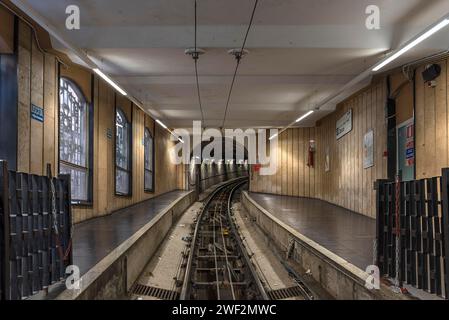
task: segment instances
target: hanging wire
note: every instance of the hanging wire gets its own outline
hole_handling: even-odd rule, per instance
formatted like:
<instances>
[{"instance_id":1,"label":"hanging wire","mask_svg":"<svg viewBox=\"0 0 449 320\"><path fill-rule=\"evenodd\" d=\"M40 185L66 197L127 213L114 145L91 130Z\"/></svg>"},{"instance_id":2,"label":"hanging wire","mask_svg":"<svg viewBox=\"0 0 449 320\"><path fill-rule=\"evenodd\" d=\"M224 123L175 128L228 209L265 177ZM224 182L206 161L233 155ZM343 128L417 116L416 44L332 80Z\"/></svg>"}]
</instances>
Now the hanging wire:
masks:
<instances>
[{"instance_id":1,"label":"hanging wire","mask_svg":"<svg viewBox=\"0 0 449 320\"><path fill-rule=\"evenodd\" d=\"M251 16L245 35L244 40L242 46L240 50L236 55L236 66L234 72L233 77L228 95L225 110L224 116L222 124L222 128L224 128L230 101L234 85L240 63L246 44L247 38L249 34L253 21L256 9L258 4L258 0L255 0L255 1Z\"/></svg>"},{"instance_id":2,"label":"hanging wire","mask_svg":"<svg viewBox=\"0 0 449 320\"><path fill-rule=\"evenodd\" d=\"M193 55L193 57L195 64L195 71L196 81L198 100L201 113L202 124L203 126L205 125L204 114L202 106L202 102L201 98L199 82L198 67L198 62L199 54L197 50L197 0L195 0L195 6L194 4L195 10L195 20L194 43L195 51Z\"/></svg>"}]
</instances>

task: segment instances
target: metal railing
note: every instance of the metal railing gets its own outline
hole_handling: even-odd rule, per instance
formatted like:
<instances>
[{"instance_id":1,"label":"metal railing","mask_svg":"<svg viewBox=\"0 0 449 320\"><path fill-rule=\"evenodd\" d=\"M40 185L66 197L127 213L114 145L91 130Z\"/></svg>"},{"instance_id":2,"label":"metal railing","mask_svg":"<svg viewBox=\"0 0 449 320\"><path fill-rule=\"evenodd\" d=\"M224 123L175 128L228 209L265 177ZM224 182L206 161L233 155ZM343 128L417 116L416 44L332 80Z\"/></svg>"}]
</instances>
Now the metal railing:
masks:
<instances>
[{"instance_id":1,"label":"metal railing","mask_svg":"<svg viewBox=\"0 0 449 320\"><path fill-rule=\"evenodd\" d=\"M376 261L382 275L394 278L399 288L405 283L433 294L439 295L448 299L449 295L449 242L449 169L442 169L442 176L410 181L397 181L377 180L375 185L376 195L376 209L377 221L376 238L377 244Z\"/></svg>"},{"instance_id":2,"label":"metal railing","mask_svg":"<svg viewBox=\"0 0 449 320\"><path fill-rule=\"evenodd\" d=\"M0 161L0 214L1 286L1 299L11 300L24 299L46 289L51 285L65 279L65 267L72 264L71 242L72 226L70 200L70 175L61 175L57 178L51 177L51 169L48 176L41 176L24 173L9 171L6 161Z\"/></svg>"}]
</instances>

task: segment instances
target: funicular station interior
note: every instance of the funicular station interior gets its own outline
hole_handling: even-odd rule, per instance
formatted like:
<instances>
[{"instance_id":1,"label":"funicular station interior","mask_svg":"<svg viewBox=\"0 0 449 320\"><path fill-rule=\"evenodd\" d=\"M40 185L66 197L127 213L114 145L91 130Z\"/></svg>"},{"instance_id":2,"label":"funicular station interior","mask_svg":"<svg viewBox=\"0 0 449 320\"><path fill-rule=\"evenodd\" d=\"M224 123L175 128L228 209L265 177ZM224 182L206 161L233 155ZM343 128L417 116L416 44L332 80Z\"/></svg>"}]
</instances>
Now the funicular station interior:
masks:
<instances>
[{"instance_id":1,"label":"funicular station interior","mask_svg":"<svg viewBox=\"0 0 449 320\"><path fill-rule=\"evenodd\" d=\"M0 5L0 287L1 300L96 299L169 300L331 300L335 299L442 300L449 298L449 0L295 0L291 1L269 0L128 0L1 0ZM243 140L229 138L225 132L243 133Z\"/></svg>"}]
</instances>

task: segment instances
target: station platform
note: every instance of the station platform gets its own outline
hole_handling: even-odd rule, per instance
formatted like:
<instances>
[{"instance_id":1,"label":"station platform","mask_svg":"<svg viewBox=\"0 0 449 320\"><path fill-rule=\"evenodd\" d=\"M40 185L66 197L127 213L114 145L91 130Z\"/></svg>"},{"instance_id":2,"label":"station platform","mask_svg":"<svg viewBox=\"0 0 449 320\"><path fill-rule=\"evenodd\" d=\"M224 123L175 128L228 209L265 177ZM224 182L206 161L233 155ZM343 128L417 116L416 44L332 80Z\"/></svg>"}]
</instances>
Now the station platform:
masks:
<instances>
[{"instance_id":1,"label":"station platform","mask_svg":"<svg viewBox=\"0 0 449 320\"><path fill-rule=\"evenodd\" d=\"M376 229L375 220L371 218L351 211L324 201L315 199L274 195L249 192L249 196L272 215L274 216L303 235L317 243L331 252L363 270L369 265L371 265L373 260L373 243Z\"/></svg>"},{"instance_id":2,"label":"station platform","mask_svg":"<svg viewBox=\"0 0 449 320\"><path fill-rule=\"evenodd\" d=\"M186 191L172 191L127 208L121 209L109 215L92 219L81 223L74 226L73 249L73 263L79 267L82 276L106 256L167 208L174 202L186 196L190 192Z\"/></svg>"}]
</instances>

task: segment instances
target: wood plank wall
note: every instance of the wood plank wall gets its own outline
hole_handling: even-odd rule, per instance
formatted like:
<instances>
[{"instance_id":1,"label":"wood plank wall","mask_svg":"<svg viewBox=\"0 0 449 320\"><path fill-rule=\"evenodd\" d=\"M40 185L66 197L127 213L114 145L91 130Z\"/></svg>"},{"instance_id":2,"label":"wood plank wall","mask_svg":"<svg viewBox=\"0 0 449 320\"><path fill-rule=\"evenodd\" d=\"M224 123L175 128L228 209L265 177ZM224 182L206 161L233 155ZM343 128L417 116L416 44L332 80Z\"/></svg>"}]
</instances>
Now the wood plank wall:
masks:
<instances>
[{"instance_id":1,"label":"wood plank wall","mask_svg":"<svg viewBox=\"0 0 449 320\"><path fill-rule=\"evenodd\" d=\"M316 128L293 128L285 131L279 135L278 142L278 147L276 150L276 154L278 165L278 169L276 174L263 176L256 172L251 172L251 177L250 190L254 192L268 193L292 196L309 197L315 197L317 182L316 169L307 166L307 162L309 141L316 139Z\"/></svg>"},{"instance_id":2,"label":"wood plank wall","mask_svg":"<svg viewBox=\"0 0 449 320\"><path fill-rule=\"evenodd\" d=\"M117 95L118 99L114 97L114 90L101 79L94 77L93 94L91 93L92 79L90 72L77 66L69 66L69 69L61 68L61 74L73 80L82 90L88 101L93 99L94 125L93 150L94 154L93 165L93 206L73 206L74 221L79 222L92 218L108 214L121 208L127 207L158 195L181 188L185 185L183 169L171 162L169 151L173 143L170 139L170 134L158 125L154 126L154 120L129 101ZM47 163L51 163L54 173L58 172L58 63L55 56L41 52L38 48L30 28L20 21L19 30L18 67L19 82L18 120L18 171L41 175L45 174ZM114 162L115 140L107 137L108 128L114 132L115 122L115 100L132 120L133 145L132 150L132 165L133 169L132 196L124 197L114 195L115 177L115 166ZM155 139L155 191L151 193L144 192L144 148L142 143L145 125L149 128ZM31 103L44 109L44 123L31 119L30 113Z\"/></svg>"},{"instance_id":3,"label":"wood plank wall","mask_svg":"<svg viewBox=\"0 0 449 320\"><path fill-rule=\"evenodd\" d=\"M437 62L441 67L441 74L436 80L436 87L432 88L425 83L422 77L422 72L425 66L419 67L416 71L415 94L416 94L415 111L415 119L416 123L415 134L416 160L416 178L418 179L437 176L441 175L441 168L449 167L449 117L448 104L449 98L448 63L448 59L443 59Z\"/></svg>"},{"instance_id":4,"label":"wood plank wall","mask_svg":"<svg viewBox=\"0 0 449 320\"><path fill-rule=\"evenodd\" d=\"M386 149L387 134L384 110L386 98L386 88L385 81L381 81L370 86L344 102L338 106L337 110L322 120L317 130L317 149L318 165L317 172L319 183L317 197L332 203L374 218L375 214L375 193L373 189L374 180L387 177L387 159L382 155ZM371 128L374 132L374 167L363 169L363 137ZM337 140L335 135L336 121L351 108L353 113L353 128L351 132ZM330 159L330 171L326 172L324 166L324 156L326 147L329 147Z\"/></svg>"},{"instance_id":5,"label":"wood plank wall","mask_svg":"<svg viewBox=\"0 0 449 320\"><path fill-rule=\"evenodd\" d=\"M17 170L23 172L41 175L45 174L47 162L55 169L57 160L57 154L55 148L58 140L57 97L57 62L55 56L50 54L41 52L38 48L30 28L24 23L20 21L19 26L18 61L18 142L17 158L18 160ZM44 123L31 119L30 110L32 104L44 109Z\"/></svg>"},{"instance_id":6,"label":"wood plank wall","mask_svg":"<svg viewBox=\"0 0 449 320\"><path fill-rule=\"evenodd\" d=\"M251 191L292 196L318 198L368 216L375 217L375 194L373 190L373 183L377 179L386 177L387 167L387 162L383 155L386 145L386 126L384 112L384 108L386 97L386 89L385 80L370 86L337 106L336 111L322 119L316 128L298 128L288 129L279 136L277 154L279 167L277 173L271 176L261 176L257 173L252 172ZM374 129L374 166L368 169L363 169L363 137L370 129ZM337 141L335 134L337 120L349 109L353 109L353 130ZM307 167L308 143L311 139L316 141L315 164L314 168ZM330 158L330 172L325 171L324 157L326 148L329 148Z\"/></svg>"},{"instance_id":7,"label":"wood plank wall","mask_svg":"<svg viewBox=\"0 0 449 320\"><path fill-rule=\"evenodd\" d=\"M5 8L0 6L0 54L12 54L14 51L14 16Z\"/></svg>"}]
</instances>

